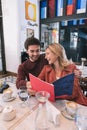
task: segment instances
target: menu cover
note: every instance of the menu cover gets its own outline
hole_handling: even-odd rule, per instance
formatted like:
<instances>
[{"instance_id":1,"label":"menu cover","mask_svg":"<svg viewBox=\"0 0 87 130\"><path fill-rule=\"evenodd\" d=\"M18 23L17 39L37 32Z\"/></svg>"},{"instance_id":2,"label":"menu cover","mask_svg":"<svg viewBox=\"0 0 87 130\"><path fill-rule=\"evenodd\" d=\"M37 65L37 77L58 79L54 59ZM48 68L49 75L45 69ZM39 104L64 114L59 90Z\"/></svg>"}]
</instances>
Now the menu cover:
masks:
<instances>
[{"instance_id":1,"label":"menu cover","mask_svg":"<svg viewBox=\"0 0 87 130\"><path fill-rule=\"evenodd\" d=\"M72 95L73 88L74 84L74 73L70 74L69 74L59 79L54 82L53 83L54 86L55 98L63 98L63 97L68 95Z\"/></svg>"},{"instance_id":2,"label":"menu cover","mask_svg":"<svg viewBox=\"0 0 87 130\"><path fill-rule=\"evenodd\" d=\"M55 98L62 98L66 95L72 95L73 88L74 82L74 73L70 74L68 74L68 75L61 78L57 80L51 84L44 81L40 79L29 73L29 76L32 88L33 89L36 91L46 91L50 93L50 97L49 100L51 101L55 101Z\"/></svg>"}]
</instances>

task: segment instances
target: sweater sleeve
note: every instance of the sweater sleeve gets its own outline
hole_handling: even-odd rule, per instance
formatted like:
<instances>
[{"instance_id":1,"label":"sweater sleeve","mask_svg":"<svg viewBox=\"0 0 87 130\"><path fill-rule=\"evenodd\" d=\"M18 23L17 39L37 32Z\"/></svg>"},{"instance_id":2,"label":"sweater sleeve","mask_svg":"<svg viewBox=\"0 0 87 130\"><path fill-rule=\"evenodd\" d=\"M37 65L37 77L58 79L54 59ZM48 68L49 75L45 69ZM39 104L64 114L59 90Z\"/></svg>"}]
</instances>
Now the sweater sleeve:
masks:
<instances>
[{"instance_id":1,"label":"sweater sleeve","mask_svg":"<svg viewBox=\"0 0 87 130\"><path fill-rule=\"evenodd\" d=\"M22 65L19 65L18 70L17 78L16 83L16 87L19 89L21 86L26 87L26 79L25 81L26 76L23 70L23 69Z\"/></svg>"}]
</instances>

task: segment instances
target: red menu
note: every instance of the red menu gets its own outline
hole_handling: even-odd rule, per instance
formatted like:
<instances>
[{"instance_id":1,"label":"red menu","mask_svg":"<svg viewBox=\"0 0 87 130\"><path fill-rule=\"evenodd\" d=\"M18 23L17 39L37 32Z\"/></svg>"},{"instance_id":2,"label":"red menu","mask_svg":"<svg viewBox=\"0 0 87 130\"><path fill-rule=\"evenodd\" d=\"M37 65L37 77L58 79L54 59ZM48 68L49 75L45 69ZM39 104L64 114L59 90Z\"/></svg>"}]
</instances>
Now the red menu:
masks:
<instances>
[{"instance_id":1,"label":"red menu","mask_svg":"<svg viewBox=\"0 0 87 130\"><path fill-rule=\"evenodd\" d=\"M29 74L31 84L32 88L33 89L37 91L46 91L50 93L50 97L49 100L51 101L55 101L54 89L54 85L52 84L50 84L38 78L31 74Z\"/></svg>"}]
</instances>

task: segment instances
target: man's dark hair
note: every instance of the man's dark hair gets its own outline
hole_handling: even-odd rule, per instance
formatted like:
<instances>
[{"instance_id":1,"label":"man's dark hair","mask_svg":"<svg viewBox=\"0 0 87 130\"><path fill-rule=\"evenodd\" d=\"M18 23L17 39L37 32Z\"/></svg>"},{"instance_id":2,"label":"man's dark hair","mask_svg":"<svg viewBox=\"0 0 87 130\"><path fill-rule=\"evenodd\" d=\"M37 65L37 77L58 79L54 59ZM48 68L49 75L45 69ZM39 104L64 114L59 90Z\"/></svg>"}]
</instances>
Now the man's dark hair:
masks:
<instances>
[{"instance_id":1,"label":"man's dark hair","mask_svg":"<svg viewBox=\"0 0 87 130\"><path fill-rule=\"evenodd\" d=\"M41 46L41 45L40 41L36 38L34 37L30 37L32 38L27 38L24 44L25 49L28 50L28 47L31 45L37 45Z\"/></svg>"}]
</instances>

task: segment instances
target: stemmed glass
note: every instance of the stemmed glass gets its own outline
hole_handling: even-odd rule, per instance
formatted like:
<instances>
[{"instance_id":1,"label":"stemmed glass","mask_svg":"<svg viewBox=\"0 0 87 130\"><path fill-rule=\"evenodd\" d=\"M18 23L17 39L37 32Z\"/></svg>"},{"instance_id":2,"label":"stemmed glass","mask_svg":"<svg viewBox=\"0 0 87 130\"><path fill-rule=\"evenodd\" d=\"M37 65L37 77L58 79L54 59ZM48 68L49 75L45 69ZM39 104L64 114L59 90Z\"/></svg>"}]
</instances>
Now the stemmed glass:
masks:
<instances>
[{"instance_id":1,"label":"stemmed glass","mask_svg":"<svg viewBox=\"0 0 87 130\"><path fill-rule=\"evenodd\" d=\"M23 88L20 88L18 94L18 95L22 102L21 105L22 107L26 107L27 106L27 102L26 101L28 100L29 96L27 89Z\"/></svg>"}]
</instances>

